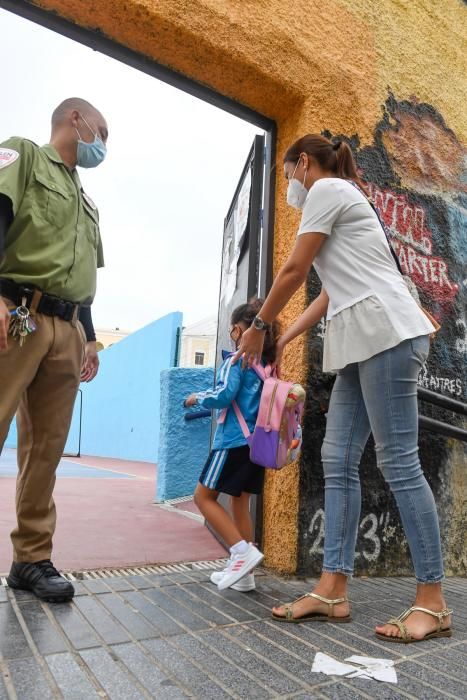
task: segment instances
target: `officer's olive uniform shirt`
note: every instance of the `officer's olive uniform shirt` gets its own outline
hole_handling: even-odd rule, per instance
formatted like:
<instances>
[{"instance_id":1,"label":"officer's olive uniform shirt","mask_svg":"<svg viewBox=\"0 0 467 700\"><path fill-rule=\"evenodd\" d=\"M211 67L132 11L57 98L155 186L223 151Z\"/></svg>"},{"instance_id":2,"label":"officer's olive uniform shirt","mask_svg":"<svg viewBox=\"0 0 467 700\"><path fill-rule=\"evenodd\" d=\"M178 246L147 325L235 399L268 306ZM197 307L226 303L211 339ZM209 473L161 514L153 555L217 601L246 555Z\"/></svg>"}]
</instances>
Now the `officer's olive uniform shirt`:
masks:
<instances>
[{"instance_id":1,"label":"officer's olive uniform shirt","mask_svg":"<svg viewBox=\"0 0 467 700\"><path fill-rule=\"evenodd\" d=\"M41 147L25 139L14 137L2 143L0 147L16 151L19 155L14 161L0 168L0 192L11 199L14 219L6 235L4 255L0 263L0 277L8 278L18 283L27 282L47 292L73 302L90 304L95 296L97 267L103 267L103 254L99 228L98 211L91 199L84 193L76 170L71 171L63 162L55 149L50 145Z\"/></svg>"}]
</instances>

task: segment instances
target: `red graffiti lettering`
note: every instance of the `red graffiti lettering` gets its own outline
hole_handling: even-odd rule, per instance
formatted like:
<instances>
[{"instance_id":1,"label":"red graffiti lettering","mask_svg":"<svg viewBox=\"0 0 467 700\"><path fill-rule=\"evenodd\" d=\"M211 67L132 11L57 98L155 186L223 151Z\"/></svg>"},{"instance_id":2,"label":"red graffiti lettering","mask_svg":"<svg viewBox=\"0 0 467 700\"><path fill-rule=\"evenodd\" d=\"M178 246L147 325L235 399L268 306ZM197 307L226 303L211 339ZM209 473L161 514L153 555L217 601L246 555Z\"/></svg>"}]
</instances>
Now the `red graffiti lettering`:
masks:
<instances>
[{"instance_id":1,"label":"red graffiti lettering","mask_svg":"<svg viewBox=\"0 0 467 700\"><path fill-rule=\"evenodd\" d=\"M383 219L393 234L392 244L398 255L404 273L410 276L418 288L447 311L458 292L458 286L449 277L448 265L442 258L432 255L432 233L427 226L424 208L410 203L406 195L396 194L388 190L382 190L370 183L369 188L370 195L374 203L378 208Z\"/></svg>"},{"instance_id":2,"label":"red graffiti lettering","mask_svg":"<svg viewBox=\"0 0 467 700\"><path fill-rule=\"evenodd\" d=\"M424 256L410 246L404 245L397 239L393 239L392 244L399 258L403 272L411 277L417 286L422 290L431 298L435 300L443 306L449 305L452 302L458 291L458 285L454 283L449 279L447 266L445 262L442 258L434 256Z\"/></svg>"},{"instance_id":3,"label":"red graffiti lettering","mask_svg":"<svg viewBox=\"0 0 467 700\"><path fill-rule=\"evenodd\" d=\"M373 185L369 185L369 189L370 195L373 201L378 208L385 222L398 238L418 249L425 254L430 255L432 251L432 235L430 230L426 227L425 214L423 208L410 204L405 195L396 195L388 191L383 191Z\"/></svg>"}]
</instances>

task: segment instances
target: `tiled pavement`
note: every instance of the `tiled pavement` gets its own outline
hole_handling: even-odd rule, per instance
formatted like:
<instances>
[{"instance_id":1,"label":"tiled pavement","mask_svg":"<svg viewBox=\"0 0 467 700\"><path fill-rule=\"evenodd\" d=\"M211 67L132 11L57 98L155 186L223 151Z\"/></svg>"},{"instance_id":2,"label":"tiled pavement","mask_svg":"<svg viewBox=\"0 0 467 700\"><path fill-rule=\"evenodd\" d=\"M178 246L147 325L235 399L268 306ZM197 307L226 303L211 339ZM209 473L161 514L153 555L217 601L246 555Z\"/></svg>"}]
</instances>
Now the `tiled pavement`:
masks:
<instances>
[{"instance_id":1,"label":"tiled pavement","mask_svg":"<svg viewBox=\"0 0 467 700\"><path fill-rule=\"evenodd\" d=\"M355 579L351 586L354 621L347 625L314 624L286 625L271 621L269 608L279 600L288 600L311 588L311 584L266 574L258 576L258 590L247 595L230 590L220 593L207 580L207 572L185 566L186 572L105 577L78 581L76 598L72 604L46 605L26 593L13 592L0 584L0 700L47 700L54 697L69 700L91 700L99 697L114 700L201 698L292 698L296 700L372 698L467 699L467 579L449 579L445 586L450 606L454 608L455 632L453 638L403 646L380 643L372 634L372 625L402 611L413 596L412 582L405 579ZM312 660L319 649L342 661L352 653L393 659L397 665L398 685L355 679L350 680L311 673Z\"/></svg>"}]
</instances>

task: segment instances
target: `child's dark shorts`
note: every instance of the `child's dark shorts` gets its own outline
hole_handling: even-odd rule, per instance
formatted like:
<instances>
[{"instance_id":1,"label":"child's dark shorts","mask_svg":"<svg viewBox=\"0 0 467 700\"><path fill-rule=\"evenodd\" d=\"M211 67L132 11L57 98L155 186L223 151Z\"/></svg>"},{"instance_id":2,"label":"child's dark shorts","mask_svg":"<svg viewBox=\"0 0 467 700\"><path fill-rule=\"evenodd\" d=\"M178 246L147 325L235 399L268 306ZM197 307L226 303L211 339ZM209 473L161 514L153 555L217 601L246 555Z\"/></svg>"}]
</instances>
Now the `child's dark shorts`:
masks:
<instances>
[{"instance_id":1,"label":"child's dark shorts","mask_svg":"<svg viewBox=\"0 0 467 700\"><path fill-rule=\"evenodd\" d=\"M248 445L224 450L215 450L211 451L199 479L200 483L206 487L238 498L243 492L254 494L261 494L263 487L265 469L251 462L250 457L250 449Z\"/></svg>"}]
</instances>

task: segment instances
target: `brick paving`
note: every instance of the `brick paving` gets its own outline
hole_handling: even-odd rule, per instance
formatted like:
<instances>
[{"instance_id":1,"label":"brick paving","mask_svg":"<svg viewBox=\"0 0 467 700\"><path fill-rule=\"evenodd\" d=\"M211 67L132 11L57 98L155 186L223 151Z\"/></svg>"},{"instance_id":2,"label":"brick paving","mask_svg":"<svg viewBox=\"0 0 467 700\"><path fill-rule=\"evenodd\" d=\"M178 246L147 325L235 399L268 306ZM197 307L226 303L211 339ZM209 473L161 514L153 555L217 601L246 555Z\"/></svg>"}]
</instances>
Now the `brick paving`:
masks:
<instances>
[{"instance_id":1,"label":"brick paving","mask_svg":"<svg viewBox=\"0 0 467 700\"><path fill-rule=\"evenodd\" d=\"M0 584L0 700L99 699L120 700L202 698L292 698L296 700L377 698L383 700L399 698L426 699L467 699L467 579L448 579L445 588L450 607L454 608L454 637L406 646L380 643L372 634L372 625L402 611L413 597L413 582L407 579L356 579L352 582L353 622L346 625L314 624L286 625L272 621L269 608L279 601L289 600L310 589L312 582L281 578L264 572L257 576L258 591L244 594L230 590L220 593L208 580L208 572L187 564L166 574L145 573L84 579L76 583L77 595L71 604L45 605L24 592L14 592ZM342 660L353 654L387 658L395 661L399 685L311 674L312 660L318 650Z\"/></svg>"}]
</instances>

